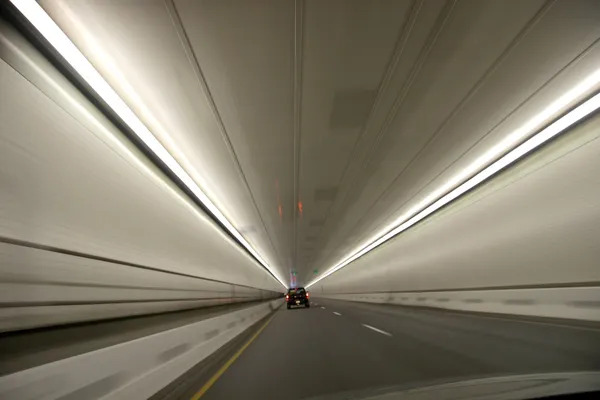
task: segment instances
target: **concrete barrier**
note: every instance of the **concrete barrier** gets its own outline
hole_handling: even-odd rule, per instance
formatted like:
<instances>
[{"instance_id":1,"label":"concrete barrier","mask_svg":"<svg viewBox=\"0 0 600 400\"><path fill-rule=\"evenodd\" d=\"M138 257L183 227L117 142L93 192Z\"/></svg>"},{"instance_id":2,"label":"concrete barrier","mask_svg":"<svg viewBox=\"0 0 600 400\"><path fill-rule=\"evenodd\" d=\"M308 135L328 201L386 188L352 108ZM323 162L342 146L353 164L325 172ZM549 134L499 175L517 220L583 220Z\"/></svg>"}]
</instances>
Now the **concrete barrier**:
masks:
<instances>
[{"instance_id":1,"label":"concrete barrier","mask_svg":"<svg viewBox=\"0 0 600 400\"><path fill-rule=\"evenodd\" d=\"M158 313L227 304L275 298L276 293L271 291L170 273L61 253L0 242L0 332L12 331L64 324Z\"/></svg>"},{"instance_id":2,"label":"concrete barrier","mask_svg":"<svg viewBox=\"0 0 600 400\"><path fill-rule=\"evenodd\" d=\"M284 303L279 299L163 332L15 373L0 378L0 399L20 400L25 399L89 399L93 398L114 399L146 399L171 382L242 332Z\"/></svg>"},{"instance_id":3,"label":"concrete barrier","mask_svg":"<svg viewBox=\"0 0 600 400\"><path fill-rule=\"evenodd\" d=\"M372 303L431 307L445 309L493 313L560 318L595 321L600 321L600 287L574 287L570 288L503 289L497 290L430 291L416 292L329 294L320 294L319 297Z\"/></svg>"}]
</instances>

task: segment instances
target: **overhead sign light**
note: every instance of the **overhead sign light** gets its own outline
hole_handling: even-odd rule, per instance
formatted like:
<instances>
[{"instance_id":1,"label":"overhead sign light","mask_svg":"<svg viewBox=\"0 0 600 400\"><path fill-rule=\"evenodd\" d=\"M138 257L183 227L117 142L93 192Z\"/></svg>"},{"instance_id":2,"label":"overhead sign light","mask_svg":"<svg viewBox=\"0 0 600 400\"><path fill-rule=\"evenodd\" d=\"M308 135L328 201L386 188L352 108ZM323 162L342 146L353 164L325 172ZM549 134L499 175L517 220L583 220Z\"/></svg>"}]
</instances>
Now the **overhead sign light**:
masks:
<instances>
[{"instance_id":1,"label":"overhead sign light","mask_svg":"<svg viewBox=\"0 0 600 400\"><path fill-rule=\"evenodd\" d=\"M51 18L35 0L9 0L19 11L77 73L155 155L166 165L212 214L243 247L286 288L288 287L276 272L244 238L218 208L201 189L191 177L126 104Z\"/></svg>"}]
</instances>

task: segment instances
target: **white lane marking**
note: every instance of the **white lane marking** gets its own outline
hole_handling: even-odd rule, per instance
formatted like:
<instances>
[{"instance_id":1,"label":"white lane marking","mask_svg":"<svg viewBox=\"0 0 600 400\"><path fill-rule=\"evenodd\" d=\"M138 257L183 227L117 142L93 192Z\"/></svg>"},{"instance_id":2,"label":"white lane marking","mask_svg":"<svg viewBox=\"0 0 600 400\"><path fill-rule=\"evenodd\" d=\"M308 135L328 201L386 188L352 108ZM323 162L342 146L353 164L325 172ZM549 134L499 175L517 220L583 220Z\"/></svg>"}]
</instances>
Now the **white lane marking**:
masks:
<instances>
[{"instance_id":1,"label":"white lane marking","mask_svg":"<svg viewBox=\"0 0 600 400\"><path fill-rule=\"evenodd\" d=\"M361 324L365 327L372 330L387 336L391 336L393 335L389 333L374 327L366 324Z\"/></svg>"},{"instance_id":2,"label":"white lane marking","mask_svg":"<svg viewBox=\"0 0 600 400\"><path fill-rule=\"evenodd\" d=\"M321 309L327 309L325 307L321 307Z\"/></svg>"},{"instance_id":3,"label":"white lane marking","mask_svg":"<svg viewBox=\"0 0 600 400\"><path fill-rule=\"evenodd\" d=\"M341 314L337 312L333 312L333 314L340 316L341 316Z\"/></svg>"}]
</instances>

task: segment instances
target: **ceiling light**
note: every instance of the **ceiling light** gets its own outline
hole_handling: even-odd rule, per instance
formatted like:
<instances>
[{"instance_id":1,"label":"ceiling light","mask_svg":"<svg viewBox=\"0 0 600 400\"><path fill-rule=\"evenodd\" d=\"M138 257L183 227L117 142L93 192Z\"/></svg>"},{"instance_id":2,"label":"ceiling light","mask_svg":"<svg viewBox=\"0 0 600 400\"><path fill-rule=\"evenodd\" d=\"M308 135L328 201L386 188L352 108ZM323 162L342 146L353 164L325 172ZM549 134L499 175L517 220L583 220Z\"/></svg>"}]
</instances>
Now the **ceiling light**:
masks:
<instances>
[{"instance_id":1,"label":"ceiling light","mask_svg":"<svg viewBox=\"0 0 600 400\"><path fill-rule=\"evenodd\" d=\"M600 82L600 69L589 76L578 85L562 96L521 127L512 133L466 168L419 203L364 245L304 287L309 287L320 281L407 229L494 175L512 163L559 134L571 126L600 108L600 94L597 94L581 104L518 146L514 146L529 135L535 129L590 91L596 89ZM506 151L510 152L498 159ZM461 181L463 183L456 187Z\"/></svg>"},{"instance_id":2,"label":"ceiling light","mask_svg":"<svg viewBox=\"0 0 600 400\"><path fill-rule=\"evenodd\" d=\"M183 183L212 214L254 257L261 264L287 289L286 284L236 229L211 200L206 195L190 176L110 86L86 58L35 0L11 0L11 2L21 13L54 48L64 59L96 93L121 119L139 138Z\"/></svg>"}]
</instances>

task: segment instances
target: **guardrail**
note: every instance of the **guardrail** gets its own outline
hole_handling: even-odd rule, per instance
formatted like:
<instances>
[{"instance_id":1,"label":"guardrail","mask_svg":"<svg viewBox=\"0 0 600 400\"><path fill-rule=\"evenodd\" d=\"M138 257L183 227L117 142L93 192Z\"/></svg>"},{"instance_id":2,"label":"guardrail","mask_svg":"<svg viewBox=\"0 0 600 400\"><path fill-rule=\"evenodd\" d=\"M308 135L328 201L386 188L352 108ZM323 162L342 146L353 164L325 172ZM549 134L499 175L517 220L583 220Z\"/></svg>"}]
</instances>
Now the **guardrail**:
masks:
<instances>
[{"instance_id":1,"label":"guardrail","mask_svg":"<svg viewBox=\"0 0 600 400\"><path fill-rule=\"evenodd\" d=\"M254 306L134 340L0 377L0 399L87 399L92 398L115 399L146 399L171 382L242 332L283 304L280 298Z\"/></svg>"},{"instance_id":2,"label":"guardrail","mask_svg":"<svg viewBox=\"0 0 600 400\"><path fill-rule=\"evenodd\" d=\"M392 304L430 307L455 310L533 316L584 320L595 321L600 321L600 287L586 287L517 289L483 290L439 291L409 292L332 294L317 294L320 297L343 300L384 304Z\"/></svg>"}]
</instances>

